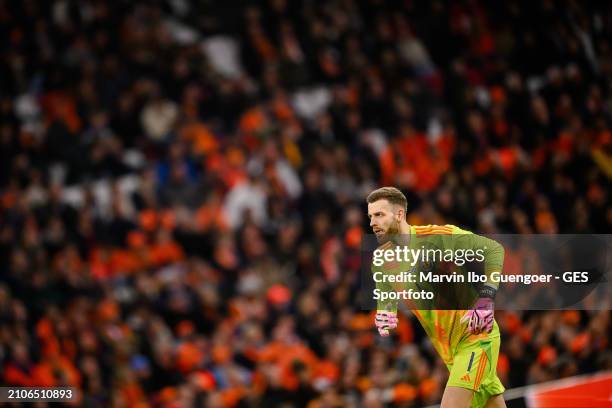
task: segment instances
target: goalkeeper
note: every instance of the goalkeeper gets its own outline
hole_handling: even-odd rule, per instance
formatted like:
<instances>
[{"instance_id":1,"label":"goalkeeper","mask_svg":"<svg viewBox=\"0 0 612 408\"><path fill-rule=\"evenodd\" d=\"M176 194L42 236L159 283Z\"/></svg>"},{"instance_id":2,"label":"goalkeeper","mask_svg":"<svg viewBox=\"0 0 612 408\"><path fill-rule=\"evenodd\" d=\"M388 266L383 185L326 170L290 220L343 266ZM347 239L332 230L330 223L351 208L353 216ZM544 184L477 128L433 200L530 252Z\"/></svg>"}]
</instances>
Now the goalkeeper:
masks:
<instances>
[{"instance_id":1,"label":"goalkeeper","mask_svg":"<svg viewBox=\"0 0 612 408\"><path fill-rule=\"evenodd\" d=\"M427 289L434 290L438 307L434 307L431 300L410 300L410 306L451 373L443 394L441 408L463 408L474 407L497 408L506 406L503 397L504 388L496 373L500 342L499 329L494 319L494 299L497 285L488 280L476 291L469 283L448 285L442 288L426 282L403 283L402 288L412 285L418 290ZM500 244L488 238L476 235L452 225L440 226L412 226L406 222L407 201L402 192L393 187L384 187L371 192L367 198L370 223L382 250L394 249L398 244L412 249L470 250L483 254L485 277L489 277L491 272L502 272L504 250ZM389 336L389 331L397 327L397 314L398 300L378 300L375 324L381 336ZM420 271L432 270L442 264L435 266L430 262L413 260L412 262L387 262L383 269L385 274L410 270L418 275ZM378 292L391 293L394 289L393 284L377 280L376 286ZM440 300L455 298L454 307L440 307ZM436 273L446 273L437 268ZM443 310L439 309L462 309L458 310ZM472 306L456 307L468 304Z\"/></svg>"}]
</instances>

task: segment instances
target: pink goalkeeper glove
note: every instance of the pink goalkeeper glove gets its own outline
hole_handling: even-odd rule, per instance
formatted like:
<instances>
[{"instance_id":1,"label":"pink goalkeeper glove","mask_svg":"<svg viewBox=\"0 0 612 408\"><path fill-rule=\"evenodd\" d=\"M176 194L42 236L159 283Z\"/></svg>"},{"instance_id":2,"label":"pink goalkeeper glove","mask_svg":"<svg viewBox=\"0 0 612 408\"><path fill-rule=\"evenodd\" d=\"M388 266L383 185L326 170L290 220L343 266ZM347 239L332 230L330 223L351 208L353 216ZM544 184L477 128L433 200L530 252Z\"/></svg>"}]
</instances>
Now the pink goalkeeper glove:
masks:
<instances>
[{"instance_id":1,"label":"pink goalkeeper glove","mask_svg":"<svg viewBox=\"0 0 612 408\"><path fill-rule=\"evenodd\" d=\"M378 310L376 314L375 320L375 324L377 328L380 335L385 337L389 335L389 330L395 329L397 327L398 321L397 313L388 311Z\"/></svg>"},{"instance_id":2,"label":"pink goalkeeper glove","mask_svg":"<svg viewBox=\"0 0 612 408\"><path fill-rule=\"evenodd\" d=\"M493 299L486 297L480 297L476 303L473 309L467 312L461 319L461 323L468 322L468 332L472 334L478 334L482 332L490 333L493 329L494 315L494 304Z\"/></svg>"}]
</instances>

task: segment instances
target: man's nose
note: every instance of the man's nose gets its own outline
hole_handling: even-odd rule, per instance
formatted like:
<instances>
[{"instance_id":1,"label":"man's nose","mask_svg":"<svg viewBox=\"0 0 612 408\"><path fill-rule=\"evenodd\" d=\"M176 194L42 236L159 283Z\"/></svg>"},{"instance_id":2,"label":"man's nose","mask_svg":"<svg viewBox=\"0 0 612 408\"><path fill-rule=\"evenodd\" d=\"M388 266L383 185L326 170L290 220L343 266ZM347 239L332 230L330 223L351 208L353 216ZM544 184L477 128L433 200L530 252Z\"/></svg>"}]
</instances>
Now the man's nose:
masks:
<instances>
[{"instance_id":1,"label":"man's nose","mask_svg":"<svg viewBox=\"0 0 612 408\"><path fill-rule=\"evenodd\" d=\"M370 219L370 226L372 227L376 225L374 219Z\"/></svg>"}]
</instances>

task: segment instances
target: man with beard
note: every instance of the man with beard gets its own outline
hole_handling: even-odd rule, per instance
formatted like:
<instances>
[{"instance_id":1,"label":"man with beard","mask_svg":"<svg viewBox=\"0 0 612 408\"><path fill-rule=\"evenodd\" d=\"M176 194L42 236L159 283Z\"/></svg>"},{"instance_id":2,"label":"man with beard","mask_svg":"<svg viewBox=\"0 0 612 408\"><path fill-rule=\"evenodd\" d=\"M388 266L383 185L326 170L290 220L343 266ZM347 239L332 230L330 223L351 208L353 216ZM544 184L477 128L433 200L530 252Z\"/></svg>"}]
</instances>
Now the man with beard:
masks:
<instances>
[{"instance_id":1,"label":"man with beard","mask_svg":"<svg viewBox=\"0 0 612 408\"><path fill-rule=\"evenodd\" d=\"M392 251L396 254L412 254L414 259L385 259L385 264L372 267L372 273L399 276L409 271L418 277L420 272L433 271L438 275L449 274L448 263L441 259L432 260L415 255L431 249L433 254L440 254L445 252L483 254L485 282L476 289L470 283L449 285L453 290L442 293L438 290L434 293L441 298L452 292L459 295L454 307L446 303L417 300L406 301L422 325L450 372L449 378L441 402L441 408L483 407L488 408L506 407L503 397L504 388L496 373L500 342L500 332L494 317L494 298L498 285L490 279L492 272L502 272L504 253L503 247L495 241L469 232L452 225L439 226L435 225L419 226L409 225L406 220L407 200L403 193L395 187L383 187L370 193L367 198L370 224L379 244L377 251ZM380 335L388 337L389 331L397 327L398 320L397 316L398 300L391 295L383 299L378 299L375 323ZM436 287L421 279L392 285L393 279L375 279L377 290L390 294L396 289L420 289ZM465 264L454 259L454 268Z\"/></svg>"}]
</instances>

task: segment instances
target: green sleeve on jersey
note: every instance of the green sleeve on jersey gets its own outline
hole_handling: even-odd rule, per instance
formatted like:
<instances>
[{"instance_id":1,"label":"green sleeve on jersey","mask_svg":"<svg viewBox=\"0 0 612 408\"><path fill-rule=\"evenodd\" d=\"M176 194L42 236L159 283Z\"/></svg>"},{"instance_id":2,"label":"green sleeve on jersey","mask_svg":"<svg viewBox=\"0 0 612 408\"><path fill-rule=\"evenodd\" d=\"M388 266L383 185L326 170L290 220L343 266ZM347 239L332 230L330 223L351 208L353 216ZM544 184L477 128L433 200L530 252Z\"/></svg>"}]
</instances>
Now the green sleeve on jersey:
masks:
<instances>
[{"instance_id":1,"label":"green sleeve on jersey","mask_svg":"<svg viewBox=\"0 0 612 408\"><path fill-rule=\"evenodd\" d=\"M398 300L388 299L383 301L382 299L377 299L377 310L381 311L382 310L392 312L397 312L398 306ZM384 281L382 282L375 282L377 291L380 293L389 293L395 290L391 283ZM372 275L376 272L383 272L383 274L391 274L396 272L385 266L378 267L372 265Z\"/></svg>"},{"instance_id":2,"label":"green sleeve on jersey","mask_svg":"<svg viewBox=\"0 0 612 408\"><path fill-rule=\"evenodd\" d=\"M504 259L504 247L496 241L486 237L478 235L455 226L453 226L453 246L455 250L460 249L464 249L479 250L483 252L484 256L484 273L487 277L487 285L497 289L499 285L491 280L491 274L494 272L502 272Z\"/></svg>"}]
</instances>

